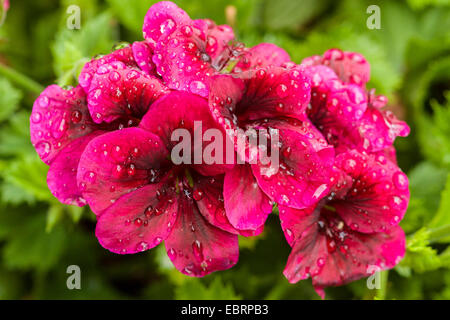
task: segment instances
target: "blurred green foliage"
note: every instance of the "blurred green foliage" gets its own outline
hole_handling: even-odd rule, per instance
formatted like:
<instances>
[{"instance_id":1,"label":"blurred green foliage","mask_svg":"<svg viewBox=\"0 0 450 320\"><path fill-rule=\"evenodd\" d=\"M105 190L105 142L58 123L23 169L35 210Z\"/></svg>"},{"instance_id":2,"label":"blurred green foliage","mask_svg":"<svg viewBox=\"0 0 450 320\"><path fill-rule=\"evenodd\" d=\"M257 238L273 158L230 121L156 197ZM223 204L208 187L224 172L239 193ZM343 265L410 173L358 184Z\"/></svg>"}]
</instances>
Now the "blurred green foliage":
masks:
<instances>
[{"instance_id":1,"label":"blurred green foliage","mask_svg":"<svg viewBox=\"0 0 450 320\"><path fill-rule=\"evenodd\" d=\"M372 74L369 86L389 97L391 109L399 116L407 120L413 130L409 138L396 141L399 164L409 174L411 190L411 203L402 225L408 236L408 247L405 259L389 274L384 296L389 299L450 299L450 229L450 5L448 0L369 1L364 0L182 0L174 1L194 18L210 18L220 23L232 23L239 40L250 46L264 41L274 43L286 49L297 64L306 56L320 54L332 47L361 52L371 62ZM20 81L14 81L0 74L0 299L88 299L92 298L181 299L318 299L309 280L291 286L282 274L289 250L278 224L277 215L272 215L262 236L256 239L240 238L241 250L239 262L234 268L199 279L191 279L175 271L161 246L145 253L128 256L115 255L101 248L94 235L95 217L88 209L63 206L52 197L46 185L47 166L39 160L29 141L28 118L37 92ZM140 40L143 17L153 1L149 0L20 0L11 0L11 7L4 25L0 29L0 65L6 65L45 86L55 82L62 85L74 83L81 67L92 55L108 53L117 42ZM345 286L327 289L327 298L370 299L378 295L377 290L367 290L365 278ZM74 264L82 269L82 290L66 289L67 267ZM73 3L81 8L81 30L66 29L67 9ZM375 3L381 8L381 29L368 30L366 7ZM235 19L225 16L226 6L235 6L237 13Z\"/></svg>"}]
</instances>

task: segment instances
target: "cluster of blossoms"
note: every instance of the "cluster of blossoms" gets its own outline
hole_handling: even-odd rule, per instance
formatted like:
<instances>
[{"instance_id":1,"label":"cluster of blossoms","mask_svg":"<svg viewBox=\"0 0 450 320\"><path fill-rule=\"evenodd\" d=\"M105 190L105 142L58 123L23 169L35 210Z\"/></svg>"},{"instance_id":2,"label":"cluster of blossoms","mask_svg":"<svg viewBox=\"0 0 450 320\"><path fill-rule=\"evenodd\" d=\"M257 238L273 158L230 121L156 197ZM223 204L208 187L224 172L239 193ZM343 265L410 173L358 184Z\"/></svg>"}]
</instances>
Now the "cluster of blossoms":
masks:
<instances>
[{"instance_id":1,"label":"cluster of blossoms","mask_svg":"<svg viewBox=\"0 0 450 320\"><path fill-rule=\"evenodd\" d=\"M203 276L214 271L227 269L238 263L238 236L258 236L275 203L278 207L281 224L287 241L292 248L284 273L291 283L310 277L318 293L323 295L323 287L343 284L368 275L367 267L392 268L404 256L405 236L399 225L409 202L408 178L397 166L393 142L396 137L409 135L409 127L384 108L387 99L366 88L370 72L368 63L360 54L331 49L323 55L307 58L299 65L292 62L285 50L265 42L249 49L237 42L230 26L219 26L210 20L193 20L172 2L160 2L150 8L144 20L143 31L145 40L128 45L87 63L80 74L78 86L67 90L51 84L35 101L30 120L31 140L42 160L50 166L47 181L52 194L63 203L82 206L88 204L97 217L96 236L103 247L115 253L130 254L150 249L164 241L168 256L179 271L189 276ZM222 144L231 144L235 161L200 162L176 164L171 157L174 148L173 133L179 128L196 135L195 122L201 122L200 135L212 129L226 137ZM258 146L245 140L245 148L238 148L243 132L250 129L268 134L275 130L278 135L272 152L279 151L277 166L264 162L254 150ZM209 143L202 141L200 148L208 148Z\"/></svg>"}]
</instances>

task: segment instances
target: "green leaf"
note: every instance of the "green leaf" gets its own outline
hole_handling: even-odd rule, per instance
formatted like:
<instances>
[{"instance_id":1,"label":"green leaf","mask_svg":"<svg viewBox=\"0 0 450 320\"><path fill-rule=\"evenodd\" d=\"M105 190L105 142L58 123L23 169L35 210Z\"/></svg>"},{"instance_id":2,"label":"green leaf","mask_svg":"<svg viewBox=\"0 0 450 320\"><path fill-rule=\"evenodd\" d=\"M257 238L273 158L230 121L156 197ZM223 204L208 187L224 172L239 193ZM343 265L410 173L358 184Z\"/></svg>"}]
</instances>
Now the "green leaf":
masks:
<instances>
[{"instance_id":1,"label":"green leaf","mask_svg":"<svg viewBox=\"0 0 450 320\"><path fill-rule=\"evenodd\" d=\"M62 226L57 226L49 233L45 231L46 219L45 215L34 212L30 212L27 214L21 214L19 221L9 220L11 230L8 232L8 240L5 244L3 251L3 257L5 265L8 269L14 269L27 270L32 268L41 271L47 270L57 262L64 250L66 242L66 234ZM1 217L2 223L5 223L5 217Z\"/></svg>"},{"instance_id":2,"label":"green leaf","mask_svg":"<svg viewBox=\"0 0 450 320\"><path fill-rule=\"evenodd\" d=\"M448 170L440 168L429 162L423 162L419 164L408 174L410 185L411 198L409 206L404 218L401 223L406 232L412 232L429 223L438 209L441 197L441 193L444 188Z\"/></svg>"},{"instance_id":3,"label":"green leaf","mask_svg":"<svg viewBox=\"0 0 450 320\"><path fill-rule=\"evenodd\" d=\"M450 173L447 177L446 187L442 192L440 205L436 215L435 215L433 219L430 223L429 228L441 227L446 225L450 225ZM450 238L445 238L440 240L440 242L449 242Z\"/></svg>"},{"instance_id":4,"label":"green leaf","mask_svg":"<svg viewBox=\"0 0 450 320\"><path fill-rule=\"evenodd\" d=\"M142 25L145 15L150 7L150 6L159 1L155 0L128 0L125 6L123 0L106 0L112 9L113 13L119 18L120 22L124 24L128 29L136 34L142 35Z\"/></svg>"},{"instance_id":5,"label":"green leaf","mask_svg":"<svg viewBox=\"0 0 450 320\"><path fill-rule=\"evenodd\" d=\"M105 12L86 22L80 30L69 30L64 26L58 33L51 47L52 52L54 59L54 70L59 79L58 82L60 85L73 84L78 76L84 63L95 55L109 53L114 43L115 33L115 25L109 12Z\"/></svg>"},{"instance_id":6,"label":"green leaf","mask_svg":"<svg viewBox=\"0 0 450 320\"><path fill-rule=\"evenodd\" d=\"M5 171L5 180L10 183L33 195L38 200L52 202L56 202L55 198L51 195L46 182L46 175L48 170L48 166L42 162L36 154L32 155L29 155L11 163L9 167Z\"/></svg>"},{"instance_id":7,"label":"green leaf","mask_svg":"<svg viewBox=\"0 0 450 320\"><path fill-rule=\"evenodd\" d=\"M200 279L190 279L184 282L184 284L176 288L175 293L175 298L178 300L237 300L241 299L241 297L235 293L231 283L224 284L220 277L221 276L216 276L210 284L209 286L204 285Z\"/></svg>"},{"instance_id":8,"label":"green leaf","mask_svg":"<svg viewBox=\"0 0 450 320\"><path fill-rule=\"evenodd\" d=\"M399 266L405 268L410 268L416 272L421 273L428 271L435 270L441 267L441 262L438 255L436 250L432 248L429 244L429 239L430 233L428 229L422 228L416 232L413 236L407 239L407 244L406 253L404 259L400 262ZM405 273L404 268L400 273Z\"/></svg>"},{"instance_id":9,"label":"green leaf","mask_svg":"<svg viewBox=\"0 0 450 320\"><path fill-rule=\"evenodd\" d=\"M0 121L2 121L9 118L12 113L17 109L22 98L22 92L13 87L11 83L6 79L0 76Z\"/></svg>"}]
</instances>

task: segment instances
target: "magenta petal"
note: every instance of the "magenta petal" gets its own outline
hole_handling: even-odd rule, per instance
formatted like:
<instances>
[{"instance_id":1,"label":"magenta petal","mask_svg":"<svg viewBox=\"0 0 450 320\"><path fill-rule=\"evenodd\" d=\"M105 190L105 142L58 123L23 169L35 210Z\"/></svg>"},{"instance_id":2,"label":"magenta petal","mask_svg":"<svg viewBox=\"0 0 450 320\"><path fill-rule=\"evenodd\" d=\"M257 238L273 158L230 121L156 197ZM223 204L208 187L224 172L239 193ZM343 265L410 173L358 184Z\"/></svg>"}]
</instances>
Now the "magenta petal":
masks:
<instances>
[{"instance_id":1,"label":"magenta petal","mask_svg":"<svg viewBox=\"0 0 450 320\"><path fill-rule=\"evenodd\" d=\"M312 275L316 275L320 273L326 261L328 254L326 237L321 235L318 231L318 223L319 215L313 206L304 210L298 210L286 207L280 206L280 217L285 236L292 248L285 268L283 273L291 284L308 278Z\"/></svg>"},{"instance_id":2,"label":"magenta petal","mask_svg":"<svg viewBox=\"0 0 450 320\"><path fill-rule=\"evenodd\" d=\"M256 230L239 230L231 225L227 216L224 205L224 198L223 194L224 182L223 176L209 177L197 176L194 182L194 192L193 196L197 203L200 212L210 224L230 233L237 234L244 236L255 236L259 234L263 231L263 227L259 228Z\"/></svg>"},{"instance_id":3,"label":"magenta petal","mask_svg":"<svg viewBox=\"0 0 450 320\"><path fill-rule=\"evenodd\" d=\"M243 133L239 129L246 130L245 126L248 121L261 120L268 118L283 117L290 117L304 120L306 107L310 99L310 84L309 79L299 67L289 70L279 67L264 69L254 70L240 73L238 78L224 75L214 77L211 83L211 93L209 97L209 105L212 113L217 122L222 125L229 136L236 142L238 136ZM238 152L243 159L247 159L247 155Z\"/></svg>"},{"instance_id":4,"label":"magenta petal","mask_svg":"<svg viewBox=\"0 0 450 320\"><path fill-rule=\"evenodd\" d=\"M152 103L160 97L170 92L162 83L159 79L148 75L141 71L136 69L126 67L123 63L116 62L114 63L102 65L97 71L92 80L88 95L88 107L93 119L96 123L107 122L111 122L123 116L139 119L146 113Z\"/></svg>"},{"instance_id":5,"label":"magenta petal","mask_svg":"<svg viewBox=\"0 0 450 320\"><path fill-rule=\"evenodd\" d=\"M249 165L237 165L225 174L224 187L224 194L226 214L231 224L236 228L242 230L255 230L263 226L268 216L272 210L272 204L270 200L259 187L255 178Z\"/></svg>"},{"instance_id":6,"label":"magenta petal","mask_svg":"<svg viewBox=\"0 0 450 320\"><path fill-rule=\"evenodd\" d=\"M150 44L144 41L134 42L132 45L133 56L137 64L141 70L145 73L149 75L156 75L156 68L152 60L153 52L151 48Z\"/></svg>"},{"instance_id":7,"label":"magenta petal","mask_svg":"<svg viewBox=\"0 0 450 320\"><path fill-rule=\"evenodd\" d=\"M41 159L47 164L51 163L62 149L76 139L90 133L94 130L92 121L86 105L85 93L81 87L77 87L70 90L64 90L56 85L51 85L44 90L34 103L32 113L30 119L30 129L31 141Z\"/></svg>"},{"instance_id":8,"label":"magenta petal","mask_svg":"<svg viewBox=\"0 0 450 320\"><path fill-rule=\"evenodd\" d=\"M167 84L169 88L193 93L203 97L207 97L209 93L209 80L211 76L220 72L232 57L232 51L228 45L229 39L233 34L228 26L211 26L198 22L192 26L188 25L177 28L168 38L161 41L156 44L153 60L159 73Z\"/></svg>"},{"instance_id":9,"label":"magenta petal","mask_svg":"<svg viewBox=\"0 0 450 320\"><path fill-rule=\"evenodd\" d=\"M148 42L154 46L160 39L169 36L175 29L178 25L192 24L192 21L187 14L174 3L169 1L161 1L150 7L144 19L143 30L143 36Z\"/></svg>"},{"instance_id":10,"label":"magenta petal","mask_svg":"<svg viewBox=\"0 0 450 320\"><path fill-rule=\"evenodd\" d=\"M168 255L175 267L182 273L190 276L201 277L215 271L228 269L236 264L239 256L238 240L238 236L224 231L215 227L208 223L198 210L197 206L194 202L182 197L179 202L178 215L176 222L171 233L165 241L165 244Z\"/></svg>"},{"instance_id":11,"label":"magenta petal","mask_svg":"<svg viewBox=\"0 0 450 320\"><path fill-rule=\"evenodd\" d=\"M62 203L72 205L83 206L87 203L83 198L81 192L78 187L77 180L77 169L81 155L89 142L95 137L105 132L102 131L97 131L79 138L72 142L63 149L61 151L51 163L47 176L47 183L50 190L55 197Z\"/></svg>"},{"instance_id":12,"label":"magenta petal","mask_svg":"<svg viewBox=\"0 0 450 320\"><path fill-rule=\"evenodd\" d=\"M96 138L89 143L81 157L78 169L77 178L79 187L94 213L98 215L113 204L121 196L147 184L158 182L166 164L167 151L159 138L150 132L137 128L127 128L122 130L107 133Z\"/></svg>"},{"instance_id":13,"label":"magenta petal","mask_svg":"<svg viewBox=\"0 0 450 320\"><path fill-rule=\"evenodd\" d=\"M176 92L174 91L155 102L140 123L140 127L154 133L160 137L170 151L171 149L185 138L181 138L172 140L172 134L175 129L183 129L188 131L191 142L191 154L189 158L190 164L200 173L204 175L211 176L222 174L234 165L226 160L226 147L225 134L212 117L206 100L196 95L185 92ZM210 145L213 141L206 141L206 139L201 139L208 129L213 129L222 137L222 155L219 157L221 151L217 149L218 159L209 159L209 152L207 155L205 148Z\"/></svg>"},{"instance_id":14,"label":"magenta petal","mask_svg":"<svg viewBox=\"0 0 450 320\"><path fill-rule=\"evenodd\" d=\"M121 254L131 254L147 250L153 248L166 239L172 230L177 216L177 210L178 206L177 197L175 193L162 198L158 199L157 194L161 189L168 190L165 181L159 183L143 187L124 196L117 201L98 218L96 229L96 235L101 245L105 248L113 252Z\"/></svg>"},{"instance_id":15,"label":"magenta petal","mask_svg":"<svg viewBox=\"0 0 450 320\"><path fill-rule=\"evenodd\" d=\"M268 121L263 124L270 128L278 130L279 134L279 141L281 145L279 156L279 166L273 165L252 164L252 170L260 187L271 199L279 204L288 206L300 209L308 207L320 200L328 191L331 184L332 171L332 167L334 160L334 148L328 145L319 132L308 122L302 122L289 123L286 121Z\"/></svg>"},{"instance_id":16,"label":"magenta petal","mask_svg":"<svg viewBox=\"0 0 450 320\"><path fill-rule=\"evenodd\" d=\"M408 178L397 166L389 161L384 157L377 157L364 155L354 151L353 151L336 156L336 166L342 170L349 176L354 179L346 195L342 197L337 196L329 205L334 207L341 218L353 229L363 233L382 232L386 231L386 229L397 225L403 217L407 208L409 199Z\"/></svg>"},{"instance_id":17,"label":"magenta petal","mask_svg":"<svg viewBox=\"0 0 450 320\"><path fill-rule=\"evenodd\" d=\"M360 124L356 128L361 136L361 148L369 151L370 152L375 152L380 151L393 144L394 141L397 136L405 137L409 135L410 129L406 123L397 119L391 111L381 111L373 107L369 107L364 114Z\"/></svg>"},{"instance_id":18,"label":"magenta petal","mask_svg":"<svg viewBox=\"0 0 450 320\"><path fill-rule=\"evenodd\" d=\"M253 47L245 52L240 58L234 69L235 72L248 71L246 70L271 66L281 66L285 63L291 61L289 54L283 49L273 44L269 43L262 43Z\"/></svg>"},{"instance_id":19,"label":"magenta petal","mask_svg":"<svg viewBox=\"0 0 450 320\"><path fill-rule=\"evenodd\" d=\"M114 62L121 62L128 66L133 67L137 67L135 60L134 60L132 48L130 46L116 50L109 54L98 58L93 59L84 65L78 79L80 85L87 93L90 87L91 83L94 76L97 71L102 65L107 64Z\"/></svg>"},{"instance_id":20,"label":"magenta petal","mask_svg":"<svg viewBox=\"0 0 450 320\"><path fill-rule=\"evenodd\" d=\"M364 86L368 82L370 78L370 66L366 59L362 55L358 53L352 52L344 52L338 49L330 49L323 54L323 64L331 67L345 83L352 83L360 86Z\"/></svg>"},{"instance_id":21,"label":"magenta petal","mask_svg":"<svg viewBox=\"0 0 450 320\"><path fill-rule=\"evenodd\" d=\"M390 229L385 233L364 234L356 233L352 233L347 236L345 242L345 250L337 250L328 256L321 272L316 276L312 276L312 282L314 286L322 287L340 285L365 277L369 276L377 271L390 269L400 262L405 253L406 242L404 232L400 227L397 226Z\"/></svg>"}]
</instances>

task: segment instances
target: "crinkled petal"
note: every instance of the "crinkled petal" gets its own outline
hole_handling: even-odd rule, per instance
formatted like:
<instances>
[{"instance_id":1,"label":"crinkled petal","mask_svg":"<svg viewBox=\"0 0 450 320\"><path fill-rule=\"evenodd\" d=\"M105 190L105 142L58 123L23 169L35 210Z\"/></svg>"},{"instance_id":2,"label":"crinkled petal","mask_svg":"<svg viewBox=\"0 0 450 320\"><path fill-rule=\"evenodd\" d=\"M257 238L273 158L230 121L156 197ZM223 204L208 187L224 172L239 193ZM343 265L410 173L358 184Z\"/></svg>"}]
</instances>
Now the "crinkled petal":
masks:
<instances>
[{"instance_id":1,"label":"crinkled petal","mask_svg":"<svg viewBox=\"0 0 450 320\"><path fill-rule=\"evenodd\" d=\"M228 218L225 210L223 193L224 183L224 176L206 177L198 175L194 181L194 198L196 201L200 212L210 224L230 233L237 234L244 236L255 236L259 234L263 231L263 227L261 227L256 230L240 230L231 225Z\"/></svg>"},{"instance_id":2,"label":"crinkled petal","mask_svg":"<svg viewBox=\"0 0 450 320\"><path fill-rule=\"evenodd\" d=\"M205 30L203 23L199 30L198 26L186 25L176 29L168 38L156 44L153 60L159 73L167 84L169 88L193 93L204 97L208 97L209 91L209 81L211 76L216 74L224 68L232 56L232 51L228 46L229 39L233 34L227 26L220 26Z\"/></svg>"},{"instance_id":3,"label":"crinkled petal","mask_svg":"<svg viewBox=\"0 0 450 320\"><path fill-rule=\"evenodd\" d=\"M82 88L78 87L68 90L64 90L56 85L51 85L44 90L34 103L30 119L30 129L31 141L41 159L47 164L51 163L59 153L66 146L78 138L88 134L95 130L94 125L88 111L85 94Z\"/></svg>"},{"instance_id":4,"label":"crinkled petal","mask_svg":"<svg viewBox=\"0 0 450 320\"><path fill-rule=\"evenodd\" d=\"M179 25L192 24L192 21L185 11L178 7L175 3L168 1L161 1L150 7L144 19L143 30L143 36L153 47L161 38L165 38L171 34Z\"/></svg>"},{"instance_id":5,"label":"crinkled petal","mask_svg":"<svg viewBox=\"0 0 450 320\"><path fill-rule=\"evenodd\" d=\"M183 143L185 133L190 141L191 151L186 164L192 164L195 169L201 174L209 176L213 176L224 173L228 169L233 166L233 162L226 159L226 136L222 129L217 124L212 117L209 110L207 101L199 96L185 92L172 92L154 103L140 123L140 127L154 133L160 137L170 152L174 146ZM215 132L214 138L206 139L205 134ZM173 132L178 129L181 136L172 138ZM211 144L211 155L208 151ZM218 140L217 144L215 144L216 135ZM212 147L217 145L217 149ZM178 153L173 156L179 156Z\"/></svg>"},{"instance_id":6,"label":"crinkled petal","mask_svg":"<svg viewBox=\"0 0 450 320\"><path fill-rule=\"evenodd\" d=\"M387 110L379 110L373 107L369 107L366 111L360 123L356 128L360 135L360 148L364 149L370 152L375 152L380 151L392 145L397 136L405 137L409 135L410 129L408 125L404 121L398 120L392 112Z\"/></svg>"},{"instance_id":7,"label":"crinkled petal","mask_svg":"<svg viewBox=\"0 0 450 320\"><path fill-rule=\"evenodd\" d=\"M214 77L211 86L211 94L209 98L210 107L217 121L224 124L226 130L232 129L237 126L237 122L244 122L250 120L257 120L266 118L283 117L290 117L302 120L305 118L304 113L310 99L310 79L304 74L303 69L299 67L288 70L280 67L268 67L270 68L247 71L239 74L238 78L242 80L244 84L230 76L223 75ZM239 90L244 92L239 94Z\"/></svg>"},{"instance_id":8,"label":"crinkled petal","mask_svg":"<svg viewBox=\"0 0 450 320\"><path fill-rule=\"evenodd\" d=\"M268 216L272 210L272 204L270 200L260 188L252 172L250 165L246 164L236 166L225 174L224 185L224 192L225 208L227 216L231 224L236 228L242 230L255 230L263 226Z\"/></svg>"},{"instance_id":9,"label":"crinkled petal","mask_svg":"<svg viewBox=\"0 0 450 320\"><path fill-rule=\"evenodd\" d=\"M123 195L148 184L157 183L165 172L168 153L161 140L154 134L138 128L128 128L121 130L107 133L94 139L89 143L81 157L78 169L77 178L79 187L94 213L99 215Z\"/></svg>"},{"instance_id":10,"label":"crinkled petal","mask_svg":"<svg viewBox=\"0 0 450 320\"><path fill-rule=\"evenodd\" d=\"M132 45L133 56L137 64L142 71L149 75L156 75L156 67L152 60L153 55L153 51L149 43L145 41L138 42L134 42Z\"/></svg>"},{"instance_id":11,"label":"crinkled petal","mask_svg":"<svg viewBox=\"0 0 450 320\"><path fill-rule=\"evenodd\" d=\"M362 55L358 53L352 52L345 52L338 49L331 49L326 51L323 55L323 64L331 67L338 75L344 82L351 83L361 86L363 86L369 81L370 77L370 66L366 59Z\"/></svg>"},{"instance_id":12,"label":"crinkled petal","mask_svg":"<svg viewBox=\"0 0 450 320\"><path fill-rule=\"evenodd\" d=\"M137 69L127 67L122 63L116 62L109 64L105 64L98 68L96 73L93 78L88 94L88 105L91 116L96 123L107 122L111 122L119 118L124 117L134 118L136 123L143 117L150 107L152 103L165 94L170 92L159 79L148 75Z\"/></svg>"},{"instance_id":13,"label":"crinkled petal","mask_svg":"<svg viewBox=\"0 0 450 320\"><path fill-rule=\"evenodd\" d=\"M137 67L136 62L134 59L133 52L131 46L127 46L127 47L116 50L109 54L93 59L84 65L78 79L80 85L87 93L90 87L91 82L98 69L105 64L109 64L115 62L121 62L130 67Z\"/></svg>"},{"instance_id":14,"label":"crinkled petal","mask_svg":"<svg viewBox=\"0 0 450 320\"><path fill-rule=\"evenodd\" d=\"M233 71L238 72L246 71L251 69L260 68L271 66L282 66L283 64L291 61L289 54L283 49L273 44L269 43L261 43L249 49L243 53L235 67Z\"/></svg>"},{"instance_id":15,"label":"crinkled petal","mask_svg":"<svg viewBox=\"0 0 450 320\"><path fill-rule=\"evenodd\" d=\"M320 133L310 123L306 122L269 121L264 123L265 126L278 130L280 147L279 152L279 163L259 164L252 164L252 170L260 187L271 199L279 204L288 206L300 209L308 207L321 199L328 191L331 184L332 171L332 167L334 160L334 148L327 144L325 140Z\"/></svg>"},{"instance_id":16,"label":"crinkled petal","mask_svg":"<svg viewBox=\"0 0 450 320\"><path fill-rule=\"evenodd\" d=\"M183 197L179 201L178 215L175 224L171 233L165 241L166 249L169 257L176 268L185 275L201 277L215 271L228 269L236 264L239 256L238 240L238 236L227 232L215 227L206 221L193 201Z\"/></svg>"},{"instance_id":17,"label":"crinkled petal","mask_svg":"<svg viewBox=\"0 0 450 320\"><path fill-rule=\"evenodd\" d=\"M94 131L93 133L76 139L68 145L55 157L50 166L47 176L47 183L50 190L55 197L62 203L72 205L83 206L87 203L82 196L82 194L78 187L77 180L77 170L80 158L85 148L90 141L97 136L104 133L103 131Z\"/></svg>"},{"instance_id":18,"label":"crinkled petal","mask_svg":"<svg viewBox=\"0 0 450 320\"><path fill-rule=\"evenodd\" d=\"M292 247L286 266L283 273L291 284L308 278L312 275L316 275L321 272L328 254L326 237L322 236L318 231L318 223L319 215L314 206L303 210L298 210L287 207L280 206L280 218L286 239Z\"/></svg>"},{"instance_id":19,"label":"crinkled petal","mask_svg":"<svg viewBox=\"0 0 450 320\"><path fill-rule=\"evenodd\" d=\"M396 226L383 233L366 234L356 233L349 234L345 239L343 248L348 248L343 250L337 250L329 255L320 273L316 276L312 276L312 282L315 287L322 287L342 285L358 279L370 276L375 272L392 268L399 263L405 253L406 242L404 232L400 227Z\"/></svg>"},{"instance_id":20,"label":"crinkled petal","mask_svg":"<svg viewBox=\"0 0 450 320\"><path fill-rule=\"evenodd\" d=\"M349 227L362 233L383 232L387 229L398 224L403 217L408 206L409 198L408 178L396 165L381 156L376 157L362 154L356 151L352 151L337 156L335 165L352 178L352 184L346 194L328 203L330 206L334 207L339 215Z\"/></svg>"},{"instance_id":21,"label":"crinkled petal","mask_svg":"<svg viewBox=\"0 0 450 320\"><path fill-rule=\"evenodd\" d=\"M124 254L131 254L147 250L153 248L166 239L171 232L178 214L178 202L176 193L169 188L166 179L161 182L145 186L129 193L123 196L104 212L98 219L96 230L96 235L101 245L105 248L115 253ZM157 197L160 190L166 190L164 197Z\"/></svg>"}]
</instances>

